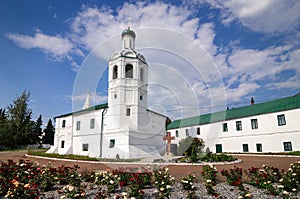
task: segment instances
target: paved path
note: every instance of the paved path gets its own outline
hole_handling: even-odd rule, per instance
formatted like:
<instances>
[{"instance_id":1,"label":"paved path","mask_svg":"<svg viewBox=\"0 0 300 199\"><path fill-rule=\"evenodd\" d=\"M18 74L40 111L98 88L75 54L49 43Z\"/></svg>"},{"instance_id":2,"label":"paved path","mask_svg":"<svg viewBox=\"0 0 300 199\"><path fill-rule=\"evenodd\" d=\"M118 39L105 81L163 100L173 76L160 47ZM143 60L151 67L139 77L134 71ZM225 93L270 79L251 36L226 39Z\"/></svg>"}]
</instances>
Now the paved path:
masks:
<instances>
[{"instance_id":1,"label":"paved path","mask_svg":"<svg viewBox=\"0 0 300 199\"><path fill-rule=\"evenodd\" d=\"M12 159L15 161L19 161L19 159L29 160L34 162L38 162L41 165L45 165L50 162L52 166L56 167L62 165L71 166L75 165L79 165L82 170L86 169L91 170L100 170L113 169L121 167L145 167L149 166L153 167L153 164L145 164L141 165L135 164L113 163L109 163L93 162L95 163L79 161L55 160L52 160L33 157L25 157L26 151L20 152L0 152L0 161L7 161L7 159ZM263 164L276 167L280 169L284 169L286 170L289 168L290 164L296 161L300 161L300 156L296 157L274 156L261 156L237 155L236 157L242 160L240 163L224 165L220 165L216 166L218 170L225 169L233 168L235 166L241 167L245 169L252 167L261 167ZM169 167L171 173L176 176L180 176L185 175L191 173L199 174L202 170L202 166L198 165L168 165L164 164L163 166ZM155 164L159 166L161 164Z\"/></svg>"}]
</instances>

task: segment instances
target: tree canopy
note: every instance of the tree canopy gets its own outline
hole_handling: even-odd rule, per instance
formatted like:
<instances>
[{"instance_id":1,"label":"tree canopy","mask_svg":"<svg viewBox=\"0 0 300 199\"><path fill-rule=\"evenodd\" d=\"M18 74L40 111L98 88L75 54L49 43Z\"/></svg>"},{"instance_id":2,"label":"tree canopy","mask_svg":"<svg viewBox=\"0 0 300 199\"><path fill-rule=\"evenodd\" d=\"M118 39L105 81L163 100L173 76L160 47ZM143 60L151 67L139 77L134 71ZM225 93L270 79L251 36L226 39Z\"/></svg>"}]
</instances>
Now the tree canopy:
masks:
<instances>
[{"instance_id":1,"label":"tree canopy","mask_svg":"<svg viewBox=\"0 0 300 199\"><path fill-rule=\"evenodd\" d=\"M29 107L30 92L24 91L21 95L16 97L12 104L10 104L6 109L0 108L0 146L6 148L12 148L10 149L20 148L26 146L30 144L35 144L40 143L41 139L42 131L42 116L40 115L36 122L32 120L32 111Z\"/></svg>"}]
</instances>

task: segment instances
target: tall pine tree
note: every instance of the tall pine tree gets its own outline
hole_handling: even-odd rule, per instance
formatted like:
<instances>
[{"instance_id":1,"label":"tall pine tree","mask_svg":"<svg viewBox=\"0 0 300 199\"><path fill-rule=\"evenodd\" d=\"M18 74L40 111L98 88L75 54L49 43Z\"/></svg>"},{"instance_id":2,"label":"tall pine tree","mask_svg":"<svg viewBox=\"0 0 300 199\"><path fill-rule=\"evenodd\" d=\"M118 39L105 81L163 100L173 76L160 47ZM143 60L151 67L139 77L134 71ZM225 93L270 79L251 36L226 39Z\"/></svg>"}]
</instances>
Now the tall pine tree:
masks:
<instances>
[{"instance_id":1,"label":"tall pine tree","mask_svg":"<svg viewBox=\"0 0 300 199\"><path fill-rule=\"evenodd\" d=\"M43 131L42 133L42 116L40 115L36 121L34 125L33 135L34 137L33 144L41 144L42 139L41 139Z\"/></svg>"},{"instance_id":2,"label":"tall pine tree","mask_svg":"<svg viewBox=\"0 0 300 199\"><path fill-rule=\"evenodd\" d=\"M51 119L49 119L46 127L44 130L45 135L43 137L43 144L48 144L53 145L54 143L54 139L55 129L54 127Z\"/></svg>"}]
</instances>

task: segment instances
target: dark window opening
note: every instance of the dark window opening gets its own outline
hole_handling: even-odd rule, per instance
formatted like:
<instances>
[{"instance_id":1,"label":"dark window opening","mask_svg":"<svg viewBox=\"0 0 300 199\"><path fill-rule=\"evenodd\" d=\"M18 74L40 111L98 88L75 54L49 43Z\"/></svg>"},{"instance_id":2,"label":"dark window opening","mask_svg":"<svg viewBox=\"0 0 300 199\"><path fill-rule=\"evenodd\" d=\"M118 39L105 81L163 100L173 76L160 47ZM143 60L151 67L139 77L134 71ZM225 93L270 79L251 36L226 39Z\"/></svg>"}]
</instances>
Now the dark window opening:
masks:
<instances>
[{"instance_id":1,"label":"dark window opening","mask_svg":"<svg viewBox=\"0 0 300 199\"><path fill-rule=\"evenodd\" d=\"M281 115L277 115L278 122L278 126L281 126L286 125L285 115L283 114Z\"/></svg>"},{"instance_id":2,"label":"dark window opening","mask_svg":"<svg viewBox=\"0 0 300 199\"><path fill-rule=\"evenodd\" d=\"M63 129L66 125L66 120L63 120L62 123L62 127Z\"/></svg>"},{"instance_id":3,"label":"dark window opening","mask_svg":"<svg viewBox=\"0 0 300 199\"><path fill-rule=\"evenodd\" d=\"M109 144L109 148L113 148L115 145L115 139L111 139Z\"/></svg>"},{"instance_id":4,"label":"dark window opening","mask_svg":"<svg viewBox=\"0 0 300 199\"><path fill-rule=\"evenodd\" d=\"M249 152L248 144L244 144L242 145L243 149L243 152Z\"/></svg>"},{"instance_id":5,"label":"dark window opening","mask_svg":"<svg viewBox=\"0 0 300 199\"><path fill-rule=\"evenodd\" d=\"M223 123L223 132L228 132L228 127L227 123Z\"/></svg>"},{"instance_id":6,"label":"dark window opening","mask_svg":"<svg viewBox=\"0 0 300 199\"><path fill-rule=\"evenodd\" d=\"M133 66L131 64L127 64L125 67L125 78L133 78Z\"/></svg>"},{"instance_id":7,"label":"dark window opening","mask_svg":"<svg viewBox=\"0 0 300 199\"><path fill-rule=\"evenodd\" d=\"M254 129L258 129L258 124L257 119L251 119L251 128Z\"/></svg>"},{"instance_id":8,"label":"dark window opening","mask_svg":"<svg viewBox=\"0 0 300 199\"><path fill-rule=\"evenodd\" d=\"M258 152L262 152L262 144L258 143L260 144L256 144L257 153Z\"/></svg>"},{"instance_id":9,"label":"dark window opening","mask_svg":"<svg viewBox=\"0 0 300 199\"><path fill-rule=\"evenodd\" d=\"M241 121L237 121L236 124L236 129L237 131L241 131L242 129L242 122Z\"/></svg>"},{"instance_id":10,"label":"dark window opening","mask_svg":"<svg viewBox=\"0 0 300 199\"><path fill-rule=\"evenodd\" d=\"M113 68L113 79L119 78L118 77L118 67L116 64Z\"/></svg>"},{"instance_id":11,"label":"dark window opening","mask_svg":"<svg viewBox=\"0 0 300 199\"><path fill-rule=\"evenodd\" d=\"M292 143L290 142L283 142L284 147L284 151L292 151Z\"/></svg>"},{"instance_id":12,"label":"dark window opening","mask_svg":"<svg viewBox=\"0 0 300 199\"><path fill-rule=\"evenodd\" d=\"M64 148L65 142L63 139L61 142L61 148Z\"/></svg>"},{"instance_id":13,"label":"dark window opening","mask_svg":"<svg viewBox=\"0 0 300 199\"><path fill-rule=\"evenodd\" d=\"M87 144L82 144L82 151L88 151L88 149L89 145Z\"/></svg>"}]
</instances>

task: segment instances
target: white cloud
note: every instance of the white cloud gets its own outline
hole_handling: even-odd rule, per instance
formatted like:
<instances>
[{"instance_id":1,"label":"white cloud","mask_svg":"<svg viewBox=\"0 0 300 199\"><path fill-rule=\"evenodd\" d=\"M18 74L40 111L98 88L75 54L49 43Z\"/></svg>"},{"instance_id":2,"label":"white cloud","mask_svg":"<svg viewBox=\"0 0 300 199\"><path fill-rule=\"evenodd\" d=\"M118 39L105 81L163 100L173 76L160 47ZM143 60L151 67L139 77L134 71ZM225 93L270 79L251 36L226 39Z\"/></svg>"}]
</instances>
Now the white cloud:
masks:
<instances>
[{"instance_id":1,"label":"white cloud","mask_svg":"<svg viewBox=\"0 0 300 199\"><path fill-rule=\"evenodd\" d=\"M39 31L38 31L33 35L35 36L30 36L18 34L7 34L7 37L17 44L19 46L26 49L36 48L41 50L46 53L58 58L67 56L73 49L73 44L67 39L61 37L60 35L54 36L45 35Z\"/></svg>"},{"instance_id":2,"label":"white cloud","mask_svg":"<svg viewBox=\"0 0 300 199\"><path fill-rule=\"evenodd\" d=\"M36 48L58 59L64 58L69 61L73 69L79 73L83 71L73 59L74 55L84 56L80 49L87 51L93 51L92 56L95 55L102 60L94 63L104 66L113 52L121 48L121 39L120 34L127 26L128 17L131 17L130 25L137 34L136 43L138 52L144 54L149 64L149 79L152 84L149 88L149 106L160 110L169 111L170 116L176 118L194 115L212 110L214 106L224 108L224 98L231 102L236 102L263 87L264 89L291 88L299 86L299 58L300 53L291 46L270 46L264 49L249 49L241 47L239 41L232 41L232 52L228 52L215 45L215 38L219 34L216 30L215 23L211 22L200 23L201 19L195 15L198 11L189 9L183 6L179 7L158 1L153 3L124 3L115 11L105 6L99 8L83 6L74 18L70 20L70 31L65 37L60 35L52 36L37 32L32 36L16 34L6 35L19 46L27 49ZM209 2L212 7L221 9L223 22L228 24L234 20L239 20L243 25L260 32L281 32L292 31L295 26L299 24L299 3L295 1L288 1L281 5L282 1L276 0L256 1L232 0L225 1L211 0L203 0L199 2ZM94 69L81 80L87 85L79 85L85 88L98 81L99 75L92 80L91 76L97 74ZM287 77L283 80L277 78L287 70L295 71L296 75ZM101 103L107 100L107 96L98 93L94 98L95 103ZM77 94L72 99L76 102L84 102L86 95ZM178 109L186 110L181 113ZM88 76L90 81L85 81Z\"/></svg>"},{"instance_id":3,"label":"white cloud","mask_svg":"<svg viewBox=\"0 0 300 199\"><path fill-rule=\"evenodd\" d=\"M296 0L262 0L229 0L225 1L217 0L207 0L206 2L212 6L221 9L223 14L222 19L225 24L229 23L236 19L244 25L255 31L261 32L272 33L280 33L294 31L296 27L298 27L300 23L300 1Z\"/></svg>"}]
</instances>

